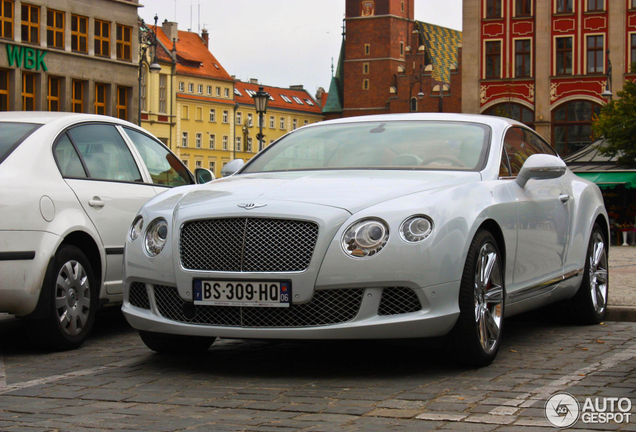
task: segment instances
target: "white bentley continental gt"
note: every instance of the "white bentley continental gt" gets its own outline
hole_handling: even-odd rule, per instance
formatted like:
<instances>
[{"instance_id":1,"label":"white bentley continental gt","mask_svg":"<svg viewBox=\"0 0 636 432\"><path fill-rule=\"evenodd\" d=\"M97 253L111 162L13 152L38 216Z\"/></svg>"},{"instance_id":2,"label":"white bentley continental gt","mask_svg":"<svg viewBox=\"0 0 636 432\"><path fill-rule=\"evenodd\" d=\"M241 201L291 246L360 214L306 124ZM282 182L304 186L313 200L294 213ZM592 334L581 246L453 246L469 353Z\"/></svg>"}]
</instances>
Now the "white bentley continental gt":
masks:
<instances>
[{"instance_id":1,"label":"white bentley continental gt","mask_svg":"<svg viewBox=\"0 0 636 432\"><path fill-rule=\"evenodd\" d=\"M564 300L580 323L599 323L605 315L608 291L608 218L598 186L574 175L542 137L524 125L509 119L475 115L437 114L408 114L359 117L318 123L295 130L265 149L231 176L209 184L177 188L151 199L140 211L129 230L125 248L124 314L149 348L160 353L206 351L217 337L284 339L358 339L447 337L461 361L477 366L492 363L501 344L505 317Z\"/></svg>"}]
</instances>

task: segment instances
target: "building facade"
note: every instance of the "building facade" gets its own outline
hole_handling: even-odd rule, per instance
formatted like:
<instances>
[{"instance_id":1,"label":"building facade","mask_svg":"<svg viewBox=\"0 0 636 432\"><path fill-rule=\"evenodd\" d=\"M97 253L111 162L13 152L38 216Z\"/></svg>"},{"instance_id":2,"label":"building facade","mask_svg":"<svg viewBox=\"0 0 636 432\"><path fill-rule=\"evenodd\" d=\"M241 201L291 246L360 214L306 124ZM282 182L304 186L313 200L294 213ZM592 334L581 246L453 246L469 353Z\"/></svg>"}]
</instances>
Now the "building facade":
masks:
<instances>
[{"instance_id":1,"label":"building facade","mask_svg":"<svg viewBox=\"0 0 636 432\"><path fill-rule=\"evenodd\" d=\"M138 82L138 35L137 16L138 0L30 0L0 0L0 111L61 111L104 114L136 122Z\"/></svg>"},{"instance_id":2,"label":"building facade","mask_svg":"<svg viewBox=\"0 0 636 432\"><path fill-rule=\"evenodd\" d=\"M462 112L502 115L519 120L532 127L551 142L554 148L562 155L571 154L592 142L591 131L592 118L607 101L609 91L615 95L621 89L626 79L634 80L636 76L632 63L636 61L636 0L463 0L463 31L464 35L462 81L463 91Z\"/></svg>"},{"instance_id":3,"label":"building facade","mask_svg":"<svg viewBox=\"0 0 636 432\"><path fill-rule=\"evenodd\" d=\"M324 120L321 108L314 98L301 86L293 86L289 88L282 88L258 84L257 80L253 79L248 82L236 81L234 91L237 107L234 121L236 129L234 147L234 156L247 161L263 148L275 141L287 133L299 127ZM264 115L262 128L264 137L262 143L258 142L257 136L259 132L258 115L255 109L253 97L260 87L270 95L266 113Z\"/></svg>"},{"instance_id":4,"label":"building facade","mask_svg":"<svg viewBox=\"0 0 636 432\"><path fill-rule=\"evenodd\" d=\"M413 112L459 112L461 107L461 83L459 71L462 33L458 31L414 20L414 0L346 0L345 31L337 70L330 86L324 110L327 119L360 115Z\"/></svg>"}]
</instances>

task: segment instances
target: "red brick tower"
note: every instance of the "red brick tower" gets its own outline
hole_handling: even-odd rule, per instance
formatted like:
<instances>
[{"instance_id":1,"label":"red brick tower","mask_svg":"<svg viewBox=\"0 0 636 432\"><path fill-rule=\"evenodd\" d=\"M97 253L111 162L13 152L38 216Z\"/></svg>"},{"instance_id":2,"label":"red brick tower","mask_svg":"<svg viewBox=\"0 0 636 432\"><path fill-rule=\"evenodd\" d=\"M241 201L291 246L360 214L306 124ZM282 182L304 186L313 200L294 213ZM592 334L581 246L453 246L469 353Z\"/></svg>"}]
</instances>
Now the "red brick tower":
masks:
<instances>
[{"instance_id":1,"label":"red brick tower","mask_svg":"<svg viewBox=\"0 0 636 432\"><path fill-rule=\"evenodd\" d=\"M343 117L359 115L385 113L389 112L389 100L393 96L391 88L395 86L397 70L405 67L407 48L411 43L411 36L414 29L414 0L346 0L346 28L345 57L343 65L343 79L346 84L343 89Z\"/></svg>"}]
</instances>

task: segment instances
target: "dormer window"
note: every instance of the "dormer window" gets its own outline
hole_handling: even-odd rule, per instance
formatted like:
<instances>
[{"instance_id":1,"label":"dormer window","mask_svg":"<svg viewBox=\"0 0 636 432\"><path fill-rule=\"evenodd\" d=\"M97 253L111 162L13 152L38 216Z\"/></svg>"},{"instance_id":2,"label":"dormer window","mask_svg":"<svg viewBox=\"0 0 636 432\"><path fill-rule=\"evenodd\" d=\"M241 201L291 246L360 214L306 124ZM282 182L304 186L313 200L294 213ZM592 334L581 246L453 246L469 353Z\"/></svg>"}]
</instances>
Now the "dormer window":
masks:
<instances>
[{"instance_id":1,"label":"dormer window","mask_svg":"<svg viewBox=\"0 0 636 432\"><path fill-rule=\"evenodd\" d=\"M300 105L304 105L301 99L295 96L292 97L295 102Z\"/></svg>"},{"instance_id":2,"label":"dormer window","mask_svg":"<svg viewBox=\"0 0 636 432\"><path fill-rule=\"evenodd\" d=\"M282 95L280 95L283 100L288 103L292 103L292 102L287 96L280 94Z\"/></svg>"}]
</instances>

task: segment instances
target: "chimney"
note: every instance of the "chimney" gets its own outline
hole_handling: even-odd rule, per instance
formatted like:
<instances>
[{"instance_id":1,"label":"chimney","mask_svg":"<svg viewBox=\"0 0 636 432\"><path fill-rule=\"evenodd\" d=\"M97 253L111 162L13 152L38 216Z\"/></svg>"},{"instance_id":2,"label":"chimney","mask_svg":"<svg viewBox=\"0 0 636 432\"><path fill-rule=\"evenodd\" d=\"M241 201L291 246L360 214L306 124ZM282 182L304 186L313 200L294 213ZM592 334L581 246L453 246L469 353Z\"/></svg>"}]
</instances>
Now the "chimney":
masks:
<instances>
[{"instance_id":1,"label":"chimney","mask_svg":"<svg viewBox=\"0 0 636 432\"><path fill-rule=\"evenodd\" d=\"M304 89L303 85L290 85L290 90L304 90Z\"/></svg>"},{"instance_id":2,"label":"chimney","mask_svg":"<svg viewBox=\"0 0 636 432\"><path fill-rule=\"evenodd\" d=\"M166 20L162 24L162 29L164 33L165 33L169 40L178 39L178 24L175 22L170 22Z\"/></svg>"},{"instance_id":3,"label":"chimney","mask_svg":"<svg viewBox=\"0 0 636 432\"><path fill-rule=\"evenodd\" d=\"M207 30L205 28L202 30L201 37L205 44L206 48L209 48L209 34Z\"/></svg>"},{"instance_id":4,"label":"chimney","mask_svg":"<svg viewBox=\"0 0 636 432\"><path fill-rule=\"evenodd\" d=\"M257 85L258 83L258 79L256 78L250 78L249 81L250 84L254 84Z\"/></svg>"}]
</instances>

